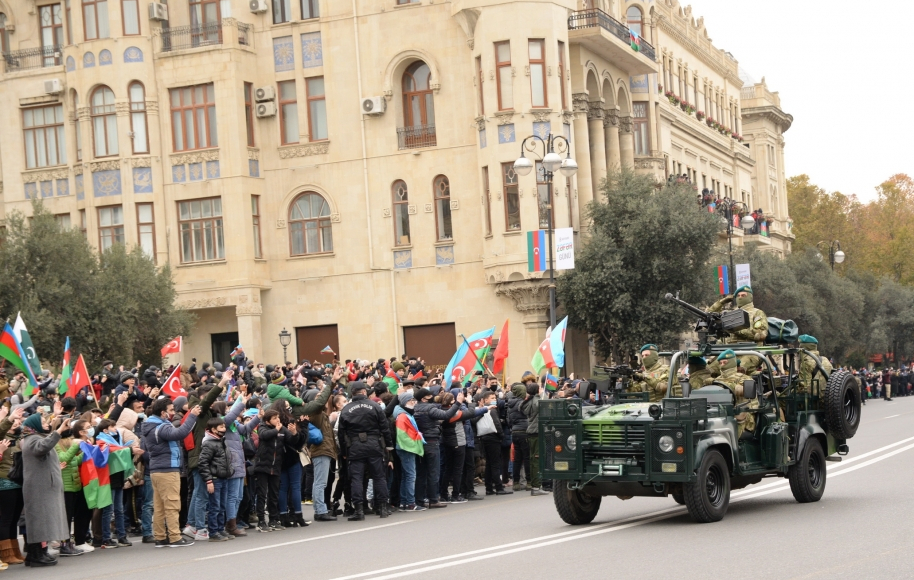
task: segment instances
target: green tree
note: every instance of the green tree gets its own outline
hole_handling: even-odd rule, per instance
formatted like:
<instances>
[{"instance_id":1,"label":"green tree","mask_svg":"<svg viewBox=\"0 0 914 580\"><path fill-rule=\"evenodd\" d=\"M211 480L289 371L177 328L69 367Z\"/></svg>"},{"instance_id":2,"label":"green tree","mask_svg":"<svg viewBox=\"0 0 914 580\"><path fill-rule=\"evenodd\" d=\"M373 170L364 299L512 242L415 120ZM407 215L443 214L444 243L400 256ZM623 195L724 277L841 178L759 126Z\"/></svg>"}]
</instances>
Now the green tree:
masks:
<instances>
[{"instance_id":1,"label":"green tree","mask_svg":"<svg viewBox=\"0 0 914 580\"><path fill-rule=\"evenodd\" d=\"M830 243L835 240L839 241L843 250L848 256L846 265L852 264L863 254L862 234L860 227L863 207L855 196L847 196L839 192L830 193L811 183L809 177L805 174L788 178L787 183L787 192L791 218L793 222L793 232L796 238L793 244L795 251L815 246L820 242Z\"/></svg>"},{"instance_id":2,"label":"green tree","mask_svg":"<svg viewBox=\"0 0 914 580\"><path fill-rule=\"evenodd\" d=\"M586 232L573 269L557 279L557 292L573 326L587 331L593 337L598 354L603 357L611 355L618 362L646 342L674 344L679 334L687 328L691 320L682 309L662 299L666 292L680 292L680 297L688 301L703 302L712 287L712 269L708 264L720 225L719 217L702 210L697 203L694 190L688 185L665 185L659 188L653 178L625 170L609 174L601 189L602 196L587 207L586 214L593 224Z\"/></svg>"},{"instance_id":3,"label":"green tree","mask_svg":"<svg viewBox=\"0 0 914 580\"><path fill-rule=\"evenodd\" d=\"M66 336L70 337L73 355L82 353L91 371L106 358L131 365L137 358L147 364L161 362L160 347L176 335L189 333L194 321L192 313L174 308L175 290L169 266L159 268L137 247L129 250L121 243L102 253L95 252L77 228L64 229L39 201L34 201L31 219L13 211L6 219L6 228L0 243L0 316L14 318L20 311L41 359L56 367L60 361Z\"/></svg>"}]
</instances>

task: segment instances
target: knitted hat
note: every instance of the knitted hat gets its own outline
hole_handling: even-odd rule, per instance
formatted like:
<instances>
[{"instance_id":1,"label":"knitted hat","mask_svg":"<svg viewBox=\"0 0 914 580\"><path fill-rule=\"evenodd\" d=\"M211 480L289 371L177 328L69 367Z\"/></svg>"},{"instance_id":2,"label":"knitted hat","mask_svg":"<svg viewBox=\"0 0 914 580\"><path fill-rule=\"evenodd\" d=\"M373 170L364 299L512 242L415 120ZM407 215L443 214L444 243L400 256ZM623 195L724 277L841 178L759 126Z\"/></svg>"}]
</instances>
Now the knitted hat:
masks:
<instances>
[{"instance_id":1,"label":"knitted hat","mask_svg":"<svg viewBox=\"0 0 914 580\"><path fill-rule=\"evenodd\" d=\"M275 385L284 385L286 382L286 378L284 374L277 371L274 371L271 375L271 383Z\"/></svg>"},{"instance_id":2,"label":"knitted hat","mask_svg":"<svg viewBox=\"0 0 914 580\"><path fill-rule=\"evenodd\" d=\"M125 371L119 374L119 382L124 383L128 380L135 379L135 377L132 373Z\"/></svg>"},{"instance_id":3,"label":"knitted hat","mask_svg":"<svg viewBox=\"0 0 914 580\"><path fill-rule=\"evenodd\" d=\"M401 407L405 407L407 403L415 398L411 391L406 391L408 392L403 393L398 396L398 402Z\"/></svg>"},{"instance_id":4,"label":"knitted hat","mask_svg":"<svg viewBox=\"0 0 914 580\"><path fill-rule=\"evenodd\" d=\"M405 368L403 364L399 362L395 362L391 365L391 369L395 372L403 370L405 370Z\"/></svg>"},{"instance_id":5,"label":"knitted hat","mask_svg":"<svg viewBox=\"0 0 914 580\"><path fill-rule=\"evenodd\" d=\"M175 411L180 411L185 409L187 402L187 398L183 396L180 396L175 398L173 402Z\"/></svg>"},{"instance_id":6,"label":"knitted hat","mask_svg":"<svg viewBox=\"0 0 914 580\"><path fill-rule=\"evenodd\" d=\"M522 375L521 380L522 383L526 383L530 381L536 382L537 381L537 377L533 372L529 371L525 371Z\"/></svg>"},{"instance_id":7,"label":"knitted hat","mask_svg":"<svg viewBox=\"0 0 914 580\"><path fill-rule=\"evenodd\" d=\"M804 334L799 337L799 343L804 344L813 344L818 345L818 340L814 337L810 335Z\"/></svg>"}]
</instances>

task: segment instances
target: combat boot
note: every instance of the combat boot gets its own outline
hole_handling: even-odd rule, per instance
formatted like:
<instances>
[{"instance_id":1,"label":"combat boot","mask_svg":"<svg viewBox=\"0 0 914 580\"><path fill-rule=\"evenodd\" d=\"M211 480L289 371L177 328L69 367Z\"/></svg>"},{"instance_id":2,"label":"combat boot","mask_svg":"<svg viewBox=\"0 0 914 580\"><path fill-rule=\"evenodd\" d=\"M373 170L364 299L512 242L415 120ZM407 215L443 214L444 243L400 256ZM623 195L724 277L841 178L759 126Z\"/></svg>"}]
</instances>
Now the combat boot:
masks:
<instances>
[{"instance_id":1,"label":"combat boot","mask_svg":"<svg viewBox=\"0 0 914 580\"><path fill-rule=\"evenodd\" d=\"M348 516L348 521L364 521L365 517L364 510L360 503L359 506L349 518Z\"/></svg>"}]
</instances>

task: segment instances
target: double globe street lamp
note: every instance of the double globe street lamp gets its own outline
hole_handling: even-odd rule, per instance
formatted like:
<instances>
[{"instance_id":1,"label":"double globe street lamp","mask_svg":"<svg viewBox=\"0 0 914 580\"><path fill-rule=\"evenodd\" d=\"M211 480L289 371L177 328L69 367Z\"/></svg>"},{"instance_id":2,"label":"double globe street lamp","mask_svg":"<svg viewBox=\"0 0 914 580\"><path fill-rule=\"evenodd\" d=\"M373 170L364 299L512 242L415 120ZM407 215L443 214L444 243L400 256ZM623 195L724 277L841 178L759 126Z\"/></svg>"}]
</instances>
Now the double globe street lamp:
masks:
<instances>
[{"instance_id":1,"label":"double globe street lamp","mask_svg":"<svg viewBox=\"0 0 914 580\"><path fill-rule=\"evenodd\" d=\"M845 259L846 255L841 249L840 243L837 239L830 242L821 241L816 244L816 247L821 251L816 255L820 260L824 257L822 254L823 250L821 246L828 245L829 263L833 271L836 263L841 264Z\"/></svg>"},{"instance_id":2,"label":"double globe street lamp","mask_svg":"<svg viewBox=\"0 0 914 580\"><path fill-rule=\"evenodd\" d=\"M553 176L556 171L560 171L563 176L570 177L576 174L578 167L576 161L570 156L570 142L563 136L550 133L545 139L536 135L532 135L524 139L521 144L521 156L515 161L513 166L516 173L521 176L526 176L534 169L535 165L534 161L526 157L527 153L537 156L540 160L543 172L542 181L547 187L547 200L541 204L547 212L547 222L549 279L550 327L554 328L556 324L556 318L553 246ZM539 144L543 149L543 155L539 155Z\"/></svg>"}]
</instances>

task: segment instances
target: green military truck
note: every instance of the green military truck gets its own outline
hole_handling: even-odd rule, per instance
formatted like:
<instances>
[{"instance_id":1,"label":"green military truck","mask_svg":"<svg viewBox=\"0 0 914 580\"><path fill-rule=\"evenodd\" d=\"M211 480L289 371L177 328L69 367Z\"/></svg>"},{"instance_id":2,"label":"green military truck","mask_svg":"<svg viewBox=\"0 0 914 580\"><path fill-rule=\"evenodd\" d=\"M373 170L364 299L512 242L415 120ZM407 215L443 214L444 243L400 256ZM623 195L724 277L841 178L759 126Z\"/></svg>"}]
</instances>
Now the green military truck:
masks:
<instances>
[{"instance_id":1,"label":"green military truck","mask_svg":"<svg viewBox=\"0 0 914 580\"><path fill-rule=\"evenodd\" d=\"M845 371L828 372L816 360L817 371L808 390L800 388L798 369L801 351L796 344L717 343L718 339L737 329L749 318L738 315L705 313L688 305L692 313L701 314L698 326L699 346L696 350L660 353L671 358L667 396L659 403L648 403L647 393L627 393L631 370L626 367L606 368L602 380L589 382L585 390L597 389L611 404L591 406L582 403L588 397L540 401L539 415L541 472L544 479L553 479L554 502L561 519L574 525L590 523L596 516L603 497L674 497L698 523L720 521L728 510L730 492L772 477L788 478L794 498L801 503L818 501L826 490L826 461L838 461L850 451L846 441L855 435L861 415L860 387L853 375ZM733 392L725 385L713 383L693 391L686 380L677 381L679 367L689 355L713 356L731 348L739 355L755 355L764 361L764 370L743 385L743 398L758 401L757 410L736 402ZM755 413L756 428L738 437L736 416L744 412ZM682 396L672 397L674 386L678 381Z\"/></svg>"}]
</instances>

